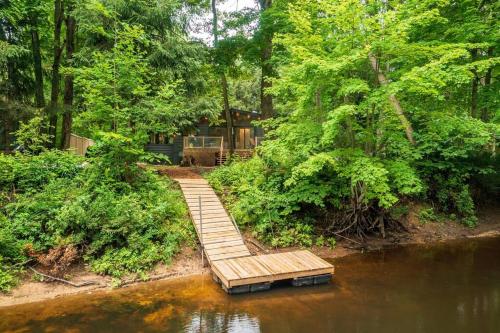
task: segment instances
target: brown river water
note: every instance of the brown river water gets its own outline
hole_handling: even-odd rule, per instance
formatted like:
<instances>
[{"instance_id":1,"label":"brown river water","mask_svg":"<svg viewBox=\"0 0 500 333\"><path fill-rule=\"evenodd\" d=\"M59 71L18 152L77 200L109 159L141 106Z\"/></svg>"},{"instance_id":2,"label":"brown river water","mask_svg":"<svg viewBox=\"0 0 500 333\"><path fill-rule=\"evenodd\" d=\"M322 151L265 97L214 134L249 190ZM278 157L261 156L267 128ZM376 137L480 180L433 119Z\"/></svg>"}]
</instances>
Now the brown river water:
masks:
<instances>
[{"instance_id":1,"label":"brown river water","mask_svg":"<svg viewBox=\"0 0 500 333\"><path fill-rule=\"evenodd\" d=\"M422 246L410 246L350 256L335 260L336 276L330 285L294 288L282 286L266 292L234 296L227 295L207 276L202 276L149 283L113 291L82 294L36 303L0 308L0 332L245 332L268 332L272 333L315 332L500 332L500 237L451 242Z\"/></svg>"}]
</instances>

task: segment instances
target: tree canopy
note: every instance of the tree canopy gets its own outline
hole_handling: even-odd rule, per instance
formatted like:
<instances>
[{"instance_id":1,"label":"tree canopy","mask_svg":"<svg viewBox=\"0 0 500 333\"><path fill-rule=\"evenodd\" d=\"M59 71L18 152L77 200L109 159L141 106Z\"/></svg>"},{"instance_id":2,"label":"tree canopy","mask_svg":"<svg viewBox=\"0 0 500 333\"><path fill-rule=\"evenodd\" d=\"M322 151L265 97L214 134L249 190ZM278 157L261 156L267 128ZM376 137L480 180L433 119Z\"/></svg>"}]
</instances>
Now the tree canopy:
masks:
<instances>
[{"instance_id":1,"label":"tree canopy","mask_svg":"<svg viewBox=\"0 0 500 333\"><path fill-rule=\"evenodd\" d=\"M232 161L209 176L215 187L224 187L238 220L252 225L257 234L280 245L310 243L312 235L364 235L400 227L399 218L407 210L409 202L418 201L439 213L472 227L477 223L476 208L498 196L498 135L500 116L498 69L499 65L499 2L483 0L261 0L233 11L223 10L224 0L161 0L152 2L137 0L10 0L0 3L0 80L1 148L12 149L15 137L26 144L28 155L44 154L52 148L67 148L70 132L107 142L109 149L126 147L137 158L152 132L174 137L203 118L226 123L228 133L232 133L231 108L259 112L266 139L250 161ZM195 29L201 29L203 38L195 37Z\"/></svg>"}]
</instances>

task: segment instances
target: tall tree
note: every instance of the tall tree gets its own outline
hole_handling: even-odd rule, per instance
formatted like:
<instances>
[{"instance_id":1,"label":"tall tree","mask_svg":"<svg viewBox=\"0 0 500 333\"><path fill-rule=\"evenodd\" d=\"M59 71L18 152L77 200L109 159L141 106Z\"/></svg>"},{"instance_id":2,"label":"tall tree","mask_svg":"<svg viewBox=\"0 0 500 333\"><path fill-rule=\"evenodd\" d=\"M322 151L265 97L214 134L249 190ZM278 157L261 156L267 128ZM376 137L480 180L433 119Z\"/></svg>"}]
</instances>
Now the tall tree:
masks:
<instances>
[{"instance_id":1,"label":"tall tree","mask_svg":"<svg viewBox=\"0 0 500 333\"><path fill-rule=\"evenodd\" d=\"M221 87L222 85L223 103L226 123L229 153L232 154L234 150L233 133L233 128L232 117L230 109L228 91L228 85L224 67L220 64L216 64L216 70L219 72ZM217 49L219 43L218 20L217 8L216 4L216 0L211 0L212 16L212 27L214 42L214 49Z\"/></svg>"},{"instance_id":2,"label":"tall tree","mask_svg":"<svg viewBox=\"0 0 500 333\"><path fill-rule=\"evenodd\" d=\"M261 73L262 73L260 90L261 98L261 110L262 118L265 119L272 117L274 114L272 95L267 92L267 89L271 88L272 84L271 80L274 75L273 67L271 62L273 45L273 31L272 24L269 17L266 12L272 7L272 0L259 0L260 6L260 22L261 40L260 51Z\"/></svg>"},{"instance_id":3,"label":"tall tree","mask_svg":"<svg viewBox=\"0 0 500 333\"><path fill-rule=\"evenodd\" d=\"M40 42L39 31L39 21L40 11L37 10L40 4L33 4L34 6L30 7L28 17L30 28L31 39L33 60L35 79L35 106L38 108L42 108L45 106L44 87L43 82L42 59Z\"/></svg>"},{"instance_id":4,"label":"tall tree","mask_svg":"<svg viewBox=\"0 0 500 333\"><path fill-rule=\"evenodd\" d=\"M401 124L404 129L406 136L409 142L413 145L415 145L415 142L413 134L413 127L412 125L406 116L398 98L393 94L389 94L388 98L391 105L394 109L399 120ZM389 83L386 77L379 67L379 64L375 56L369 55L370 64L377 76L378 83L383 86L385 86Z\"/></svg>"},{"instance_id":5,"label":"tall tree","mask_svg":"<svg viewBox=\"0 0 500 333\"><path fill-rule=\"evenodd\" d=\"M54 23L53 46L52 78L51 81L51 97L49 109L50 118L49 123L49 134L52 135L53 145L55 147L56 139L56 130L57 122L58 104L60 89L60 69L63 46L61 46L61 35L62 25L64 18L64 8L62 0L54 0Z\"/></svg>"},{"instance_id":6,"label":"tall tree","mask_svg":"<svg viewBox=\"0 0 500 333\"><path fill-rule=\"evenodd\" d=\"M74 91L73 86L73 74L65 74L65 81L63 107L63 116L61 136L61 148L65 149L69 148L72 125L72 111ZM67 9L67 15L65 20L66 28L66 59L68 67L72 65L73 55L75 48L75 43L76 21L73 15L73 5L69 2Z\"/></svg>"}]
</instances>

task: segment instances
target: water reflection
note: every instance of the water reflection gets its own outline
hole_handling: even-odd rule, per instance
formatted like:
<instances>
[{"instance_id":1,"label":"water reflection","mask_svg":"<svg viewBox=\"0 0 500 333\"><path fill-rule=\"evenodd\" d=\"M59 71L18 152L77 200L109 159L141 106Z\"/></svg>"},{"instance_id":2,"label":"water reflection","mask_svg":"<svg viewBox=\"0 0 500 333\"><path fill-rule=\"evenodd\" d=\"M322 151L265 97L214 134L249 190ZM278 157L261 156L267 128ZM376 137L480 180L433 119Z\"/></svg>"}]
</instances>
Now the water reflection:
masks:
<instances>
[{"instance_id":1,"label":"water reflection","mask_svg":"<svg viewBox=\"0 0 500 333\"><path fill-rule=\"evenodd\" d=\"M245 313L241 314L210 313L204 313L201 311L193 314L184 328L184 332L188 333L211 332L245 333L257 333L261 332L258 318L252 317Z\"/></svg>"},{"instance_id":2,"label":"water reflection","mask_svg":"<svg viewBox=\"0 0 500 333\"><path fill-rule=\"evenodd\" d=\"M500 332L500 238L424 246L416 246L347 257L335 261L337 275L331 285L297 288L276 288L268 292L234 296L228 296L206 276L153 283L114 291L79 295L43 302L0 309L0 332L232 332L269 332L273 333L320 332Z\"/></svg>"}]
</instances>

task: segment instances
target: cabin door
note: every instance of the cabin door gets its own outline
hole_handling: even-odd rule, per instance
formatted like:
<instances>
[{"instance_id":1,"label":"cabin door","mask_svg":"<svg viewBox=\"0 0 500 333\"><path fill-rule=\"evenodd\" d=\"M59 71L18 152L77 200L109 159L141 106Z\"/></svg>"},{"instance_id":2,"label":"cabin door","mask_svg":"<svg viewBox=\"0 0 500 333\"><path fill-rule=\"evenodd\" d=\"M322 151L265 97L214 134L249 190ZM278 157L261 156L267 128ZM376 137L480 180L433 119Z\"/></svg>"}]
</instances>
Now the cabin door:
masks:
<instances>
[{"instance_id":1,"label":"cabin door","mask_svg":"<svg viewBox=\"0 0 500 333\"><path fill-rule=\"evenodd\" d=\"M235 128L235 149L251 149L252 147L252 136L253 132L251 128Z\"/></svg>"}]
</instances>

